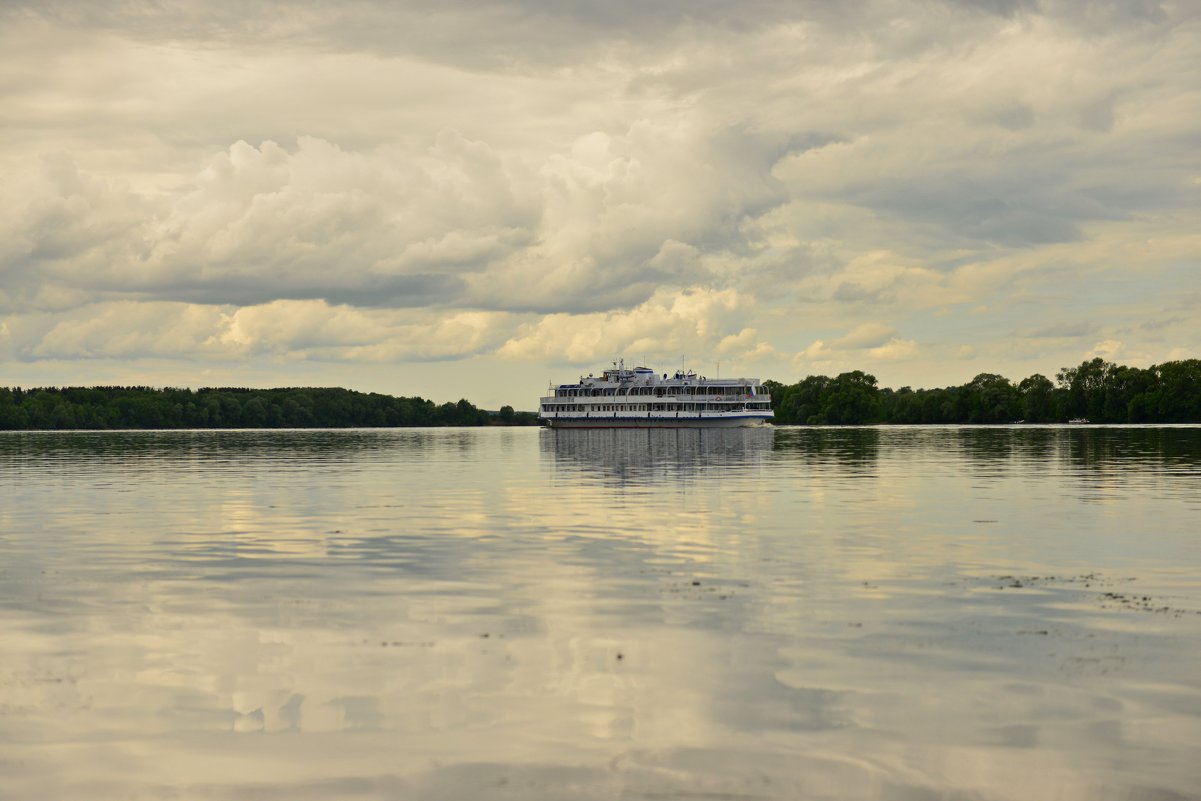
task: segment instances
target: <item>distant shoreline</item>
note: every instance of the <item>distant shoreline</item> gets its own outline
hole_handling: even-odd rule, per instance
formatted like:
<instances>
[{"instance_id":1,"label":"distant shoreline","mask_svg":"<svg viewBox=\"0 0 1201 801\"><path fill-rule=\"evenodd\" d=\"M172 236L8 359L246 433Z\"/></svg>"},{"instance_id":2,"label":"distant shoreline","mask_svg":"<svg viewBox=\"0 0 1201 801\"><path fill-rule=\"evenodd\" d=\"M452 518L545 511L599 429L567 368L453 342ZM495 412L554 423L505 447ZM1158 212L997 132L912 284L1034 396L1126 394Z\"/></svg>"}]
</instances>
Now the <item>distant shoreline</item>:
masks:
<instances>
[{"instance_id":1,"label":"distant shoreline","mask_svg":"<svg viewBox=\"0 0 1201 801\"><path fill-rule=\"evenodd\" d=\"M496 411L481 410L467 400L441 404L419 397L400 397L336 388L212 388L192 389L136 387L51 387L34 389L0 388L0 430L42 431L47 430L165 430L288 429L537 425L536 413L518 412L507 405Z\"/></svg>"},{"instance_id":2,"label":"distant shoreline","mask_svg":"<svg viewBox=\"0 0 1201 801\"><path fill-rule=\"evenodd\" d=\"M1015 383L1000 375L981 373L965 385L934 389L878 388L876 377L858 370L832 377L812 375L790 386L767 379L762 385L771 393L775 425L997 425L1065 423L1130 424L1201 424L1201 359L1168 362L1145 369L1118 365L1097 358L1057 372L1055 382L1039 373ZM48 387L29 389L0 387L0 430L158 430L289 429L539 425L537 413L504 406L495 411L481 409L465 399L439 404L420 397L402 397L337 388L169 388L104 386L96 387Z\"/></svg>"},{"instance_id":3,"label":"distant shoreline","mask_svg":"<svg viewBox=\"0 0 1201 801\"><path fill-rule=\"evenodd\" d=\"M964 385L935 389L879 388L875 377L861 371L844 372L836 377L810 376L795 384L783 385L770 380L763 383L772 396L775 423L803 425L942 424L1010 425L1019 423L1176 424L1201 422L1201 359L1166 362L1146 369L1119 365L1096 358L1075 367L1065 367L1057 372L1054 381L1038 373L1016 383L998 374L981 373Z\"/></svg>"}]
</instances>

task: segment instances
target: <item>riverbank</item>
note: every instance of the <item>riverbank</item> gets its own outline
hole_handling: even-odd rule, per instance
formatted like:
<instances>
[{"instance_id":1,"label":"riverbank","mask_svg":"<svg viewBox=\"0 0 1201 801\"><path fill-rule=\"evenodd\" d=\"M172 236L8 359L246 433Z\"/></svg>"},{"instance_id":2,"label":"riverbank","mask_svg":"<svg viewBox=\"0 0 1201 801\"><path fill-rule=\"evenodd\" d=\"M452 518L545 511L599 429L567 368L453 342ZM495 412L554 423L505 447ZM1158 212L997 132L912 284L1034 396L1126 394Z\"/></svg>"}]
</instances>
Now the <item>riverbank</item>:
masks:
<instances>
[{"instance_id":1,"label":"riverbank","mask_svg":"<svg viewBox=\"0 0 1201 801\"><path fill-rule=\"evenodd\" d=\"M80 387L30 389L0 388L0 430L71 430L229 428L354 428L362 427L536 425L538 420L533 412L518 412L508 405L496 411L480 409L465 399L441 404L419 397L400 397L335 388L279 388L275 389L219 388Z\"/></svg>"}]
</instances>

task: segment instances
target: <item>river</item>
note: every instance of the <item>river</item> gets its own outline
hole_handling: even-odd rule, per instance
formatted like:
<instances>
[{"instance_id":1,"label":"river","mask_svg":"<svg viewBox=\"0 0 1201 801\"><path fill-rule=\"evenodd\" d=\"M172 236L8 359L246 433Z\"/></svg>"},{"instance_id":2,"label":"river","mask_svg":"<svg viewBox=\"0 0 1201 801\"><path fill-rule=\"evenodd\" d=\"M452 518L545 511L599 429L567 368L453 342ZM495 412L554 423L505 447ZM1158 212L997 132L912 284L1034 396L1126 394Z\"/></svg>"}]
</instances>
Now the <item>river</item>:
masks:
<instances>
[{"instance_id":1,"label":"river","mask_svg":"<svg viewBox=\"0 0 1201 801\"><path fill-rule=\"evenodd\" d=\"M1201 797L1201 427L1018 427L765 428L717 431L554 431L529 428L246 431L0 433L0 799L872 799L1054 799L1158 801Z\"/></svg>"}]
</instances>

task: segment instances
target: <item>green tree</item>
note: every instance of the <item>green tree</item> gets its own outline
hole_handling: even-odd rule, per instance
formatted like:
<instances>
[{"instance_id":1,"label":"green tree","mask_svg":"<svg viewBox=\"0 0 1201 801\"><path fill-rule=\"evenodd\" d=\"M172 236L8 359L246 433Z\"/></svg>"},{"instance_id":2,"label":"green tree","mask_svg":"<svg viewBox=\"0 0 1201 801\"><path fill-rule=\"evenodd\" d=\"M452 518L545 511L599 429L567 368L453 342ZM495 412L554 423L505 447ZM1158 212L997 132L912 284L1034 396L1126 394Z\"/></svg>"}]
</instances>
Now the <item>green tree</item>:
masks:
<instances>
[{"instance_id":1,"label":"green tree","mask_svg":"<svg viewBox=\"0 0 1201 801\"><path fill-rule=\"evenodd\" d=\"M964 387L958 398L966 411L961 417L962 421L977 423L1003 423L1015 420L1019 405L1019 395L1017 390L1008 379L996 374L983 373L978 375Z\"/></svg>"},{"instance_id":2,"label":"green tree","mask_svg":"<svg viewBox=\"0 0 1201 801\"><path fill-rule=\"evenodd\" d=\"M242 420L244 424L250 427L265 427L269 420L270 413L267 402L261 397L253 397L242 406Z\"/></svg>"},{"instance_id":3,"label":"green tree","mask_svg":"<svg viewBox=\"0 0 1201 801\"><path fill-rule=\"evenodd\" d=\"M1157 421L1178 423L1201 421L1201 360L1192 359L1188 360L1168 362L1149 368L1154 377L1157 385L1152 392L1149 405L1153 410Z\"/></svg>"},{"instance_id":4,"label":"green tree","mask_svg":"<svg viewBox=\"0 0 1201 801\"><path fill-rule=\"evenodd\" d=\"M1103 415L1107 375L1114 365L1098 357L1075 368L1063 368L1056 374L1060 385L1067 390L1067 416L1100 420Z\"/></svg>"},{"instance_id":5,"label":"green tree","mask_svg":"<svg viewBox=\"0 0 1201 801\"><path fill-rule=\"evenodd\" d=\"M1037 373L1019 382L1018 389L1021 401L1022 415L1027 422L1037 423L1050 422L1056 418L1054 403L1054 394L1055 386L1047 377Z\"/></svg>"},{"instance_id":6,"label":"green tree","mask_svg":"<svg viewBox=\"0 0 1201 801\"><path fill-rule=\"evenodd\" d=\"M877 422L877 404L878 396L877 379L871 375L858 370L840 374L828 386L820 415L825 423L838 425L861 425Z\"/></svg>"}]
</instances>

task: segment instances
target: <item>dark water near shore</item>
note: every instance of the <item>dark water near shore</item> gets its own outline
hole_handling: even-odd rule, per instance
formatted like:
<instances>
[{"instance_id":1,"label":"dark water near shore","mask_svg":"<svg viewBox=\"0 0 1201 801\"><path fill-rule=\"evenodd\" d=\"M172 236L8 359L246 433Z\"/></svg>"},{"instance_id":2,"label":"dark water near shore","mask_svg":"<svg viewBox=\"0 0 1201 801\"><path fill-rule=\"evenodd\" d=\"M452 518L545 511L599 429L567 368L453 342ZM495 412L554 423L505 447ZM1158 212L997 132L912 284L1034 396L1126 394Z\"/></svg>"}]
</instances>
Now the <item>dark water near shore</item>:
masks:
<instances>
[{"instance_id":1,"label":"dark water near shore","mask_svg":"<svg viewBox=\"0 0 1201 801\"><path fill-rule=\"evenodd\" d=\"M1201 428L1014 427L1008 428L759 429L720 431L550 431L515 429L0 434L0 798L7 799L1127 799L1201 799Z\"/></svg>"}]
</instances>

